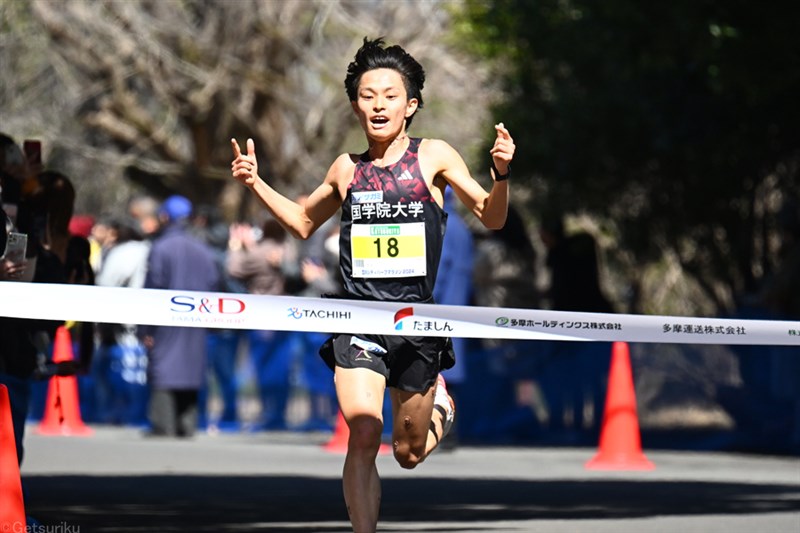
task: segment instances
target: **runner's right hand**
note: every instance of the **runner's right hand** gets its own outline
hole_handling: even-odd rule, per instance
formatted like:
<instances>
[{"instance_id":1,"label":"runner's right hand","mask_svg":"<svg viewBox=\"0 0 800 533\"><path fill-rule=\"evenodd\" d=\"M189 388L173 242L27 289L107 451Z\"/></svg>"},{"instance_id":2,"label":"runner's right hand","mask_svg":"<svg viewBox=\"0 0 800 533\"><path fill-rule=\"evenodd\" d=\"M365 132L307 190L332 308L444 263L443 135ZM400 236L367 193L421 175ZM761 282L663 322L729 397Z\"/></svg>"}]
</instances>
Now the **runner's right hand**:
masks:
<instances>
[{"instance_id":1,"label":"runner's right hand","mask_svg":"<svg viewBox=\"0 0 800 533\"><path fill-rule=\"evenodd\" d=\"M246 144L247 148L247 154L242 154L238 143L235 139L231 139L234 157L231 167L233 177L241 183L249 187L253 187L258 179L258 166L255 151L254 141L249 137Z\"/></svg>"}]
</instances>

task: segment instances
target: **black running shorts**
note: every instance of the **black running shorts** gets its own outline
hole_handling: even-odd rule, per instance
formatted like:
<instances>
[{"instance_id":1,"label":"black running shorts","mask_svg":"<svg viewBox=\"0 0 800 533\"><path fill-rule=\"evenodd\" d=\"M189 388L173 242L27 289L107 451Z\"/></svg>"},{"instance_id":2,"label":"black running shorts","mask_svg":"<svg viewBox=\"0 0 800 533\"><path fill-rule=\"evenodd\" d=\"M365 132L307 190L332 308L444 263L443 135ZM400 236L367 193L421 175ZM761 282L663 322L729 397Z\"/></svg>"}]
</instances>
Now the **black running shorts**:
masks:
<instances>
[{"instance_id":1,"label":"black running shorts","mask_svg":"<svg viewBox=\"0 0 800 533\"><path fill-rule=\"evenodd\" d=\"M319 353L328 366L333 369L337 366L344 368L367 368L385 376L388 386L409 392L424 392L433 385L439 372L452 367L455 363L452 341L448 338L437 337L399 336L363 334L334 334L321 347Z\"/></svg>"}]
</instances>

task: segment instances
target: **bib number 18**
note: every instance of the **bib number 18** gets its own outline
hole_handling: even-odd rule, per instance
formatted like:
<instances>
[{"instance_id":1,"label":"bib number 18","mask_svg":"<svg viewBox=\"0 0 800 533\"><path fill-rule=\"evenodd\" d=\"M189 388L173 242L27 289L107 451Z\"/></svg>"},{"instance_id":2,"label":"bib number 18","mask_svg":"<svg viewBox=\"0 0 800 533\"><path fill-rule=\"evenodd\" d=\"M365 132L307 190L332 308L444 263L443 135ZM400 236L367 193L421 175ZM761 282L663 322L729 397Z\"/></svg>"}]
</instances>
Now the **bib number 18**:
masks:
<instances>
[{"instance_id":1,"label":"bib number 18","mask_svg":"<svg viewBox=\"0 0 800 533\"><path fill-rule=\"evenodd\" d=\"M384 249L386 255L390 257L397 257L400 253L398 246L398 239L393 237L386 239L376 238L373 242L376 247L376 257L379 258L383 257ZM385 241L385 244L382 244L382 241Z\"/></svg>"},{"instance_id":2,"label":"bib number 18","mask_svg":"<svg viewBox=\"0 0 800 533\"><path fill-rule=\"evenodd\" d=\"M353 262L353 277L365 278L426 276L426 252L424 223L399 223L381 225L353 224L351 232L351 251Z\"/></svg>"}]
</instances>

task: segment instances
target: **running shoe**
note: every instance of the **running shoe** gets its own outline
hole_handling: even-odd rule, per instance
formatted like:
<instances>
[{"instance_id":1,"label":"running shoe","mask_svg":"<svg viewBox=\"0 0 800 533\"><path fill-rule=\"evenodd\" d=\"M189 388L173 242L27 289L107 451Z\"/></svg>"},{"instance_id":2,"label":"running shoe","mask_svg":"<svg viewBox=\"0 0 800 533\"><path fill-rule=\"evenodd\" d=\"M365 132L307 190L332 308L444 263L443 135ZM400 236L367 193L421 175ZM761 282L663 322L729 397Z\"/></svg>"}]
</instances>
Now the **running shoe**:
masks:
<instances>
[{"instance_id":1,"label":"running shoe","mask_svg":"<svg viewBox=\"0 0 800 533\"><path fill-rule=\"evenodd\" d=\"M455 405L453 400L447 392L445 380L441 373L439 374L437 380L437 385L434 397L434 406L439 408L444 412L443 429L443 433L440 441L446 436L452 427L455 419Z\"/></svg>"}]
</instances>

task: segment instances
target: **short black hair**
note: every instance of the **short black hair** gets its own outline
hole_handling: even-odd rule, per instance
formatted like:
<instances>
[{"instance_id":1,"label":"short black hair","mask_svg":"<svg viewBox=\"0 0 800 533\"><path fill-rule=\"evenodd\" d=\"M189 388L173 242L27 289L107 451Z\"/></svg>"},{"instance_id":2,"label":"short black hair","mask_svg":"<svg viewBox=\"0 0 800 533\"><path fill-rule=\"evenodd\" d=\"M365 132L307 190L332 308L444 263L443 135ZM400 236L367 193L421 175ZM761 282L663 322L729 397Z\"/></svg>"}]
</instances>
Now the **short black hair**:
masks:
<instances>
[{"instance_id":1,"label":"short black hair","mask_svg":"<svg viewBox=\"0 0 800 533\"><path fill-rule=\"evenodd\" d=\"M423 107L422 91L425 80L425 71L419 62L398 45L386 46L382 37L372 40L365 37L362 45L355 54L354 60L348 66L344 85L349 99L352 103L358 99L358 89L361 77L367 71L384 68L397 71L401 75L409 99L418 99L418 110ZM413 116L406 118L406 127L410 126Z\"/></svg>"}]
</instances>

